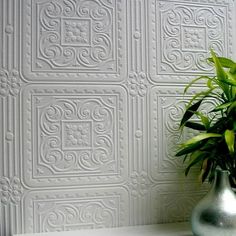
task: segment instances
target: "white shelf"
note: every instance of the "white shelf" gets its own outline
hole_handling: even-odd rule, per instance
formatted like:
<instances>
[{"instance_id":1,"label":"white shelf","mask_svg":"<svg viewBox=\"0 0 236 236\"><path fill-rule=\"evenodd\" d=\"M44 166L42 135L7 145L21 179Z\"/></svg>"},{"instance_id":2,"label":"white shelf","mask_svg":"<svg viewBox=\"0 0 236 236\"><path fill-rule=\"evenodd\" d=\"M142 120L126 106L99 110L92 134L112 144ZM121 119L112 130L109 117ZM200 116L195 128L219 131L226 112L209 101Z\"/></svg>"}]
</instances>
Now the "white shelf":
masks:
<instances>
[{"instance_id":1,"label":"white shelf","mask_svg":"<svg viewBox=\"0 0 236 236\"><path fill-rule=\"evenodd\" d=\"M117 228L103 229L81 230L73 231L59 232L43 233L17 234L13 236L105 236L159 236L192 236L189 223L175 223L173 224L163 224L151 225L137 226L123 227Z\"/></svg>"}]
</instances>

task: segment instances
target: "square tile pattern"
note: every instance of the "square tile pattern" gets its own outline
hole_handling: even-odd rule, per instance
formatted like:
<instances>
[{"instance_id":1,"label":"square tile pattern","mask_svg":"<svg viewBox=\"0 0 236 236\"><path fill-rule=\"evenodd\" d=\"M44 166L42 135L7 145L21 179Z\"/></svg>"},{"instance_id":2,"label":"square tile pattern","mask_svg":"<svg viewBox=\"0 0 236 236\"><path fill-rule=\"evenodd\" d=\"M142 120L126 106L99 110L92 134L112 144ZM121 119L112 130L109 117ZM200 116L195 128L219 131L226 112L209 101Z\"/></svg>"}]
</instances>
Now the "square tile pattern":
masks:
<instances>
[{"instance_id":1,"label":"square tile pattern","mask_svg":"<svg viewBox=\"0 0 236 236\"><path fill-rule=\"evenodd\" d=\"M126 71L126 44L125 37L126 33L125 20L125 0L101 1L81 1L61 0L57 1L27 0L23 0L22 3L23 38L23 46L24 50L22 67L25 78L30 81L46 80L55 81L65 81L65 79L71 81L107 81L114 82L121 81Z\"/></svg>"},{"instance_id":2,"label":"square tile pattern","mask_svg":"<svg viewBox=\"0 0 236 236\"><path fill-rule=\"evenodd\" d=\"M23 119L24 124L23 131L31 135L26 135L23 142L24 150L23 158L25 184L34 187L38 185L41 186L69 185L79 186L81 185L124 182L128 171L127 144L127 100L125 90L119 87L103 86L96 86L96 90L93 86L67 86L65 90L64 86L56 85L38 86L31 85L26 88L23 94L23 103L28 105L24 114Z\"/></svg>"},{"instance_id":3,"label":"square tile pattern","mask_svg":"<svg viewBox=\"0 0 236 236\"><path fill-rule=\"evenodd\" d=\"M170 80L172 76L179 76L182 81L186 81L186 74L190 75L201 74L207 74L212 73L212 69L210 65L206 63L206 58L209 57L209 49L212 48L220 55L231 56L233 52L232 44L233 20L233 13L232 1L226 1L222 2L216 1L180 1L172 0L165 1L153 0L149 2L149 8L152 15L152 22L149 26L150 39L149 43L150 53L150 67L151 77L154 82L162 82L167 74Z\"/></svg>"},{"instance_id":4,"label":"square tile pattern","mask_svg":"<svg viewBox=\"0 0 236 236\"><path fill-rule=\"evenodd\" d=\"M232 57L235 52L235 35L236 3L232 0L59 0L0 0L0 52L0 165L0 236L10 236L17 233L31 233L75 230L80 229L114 227L183 221L189 219L192 208L208 189L208 185L198 186L196 181L198 170L194 169L189 177L185 179L182 159L174 156L178 144L185 139L196 134L186 129L180 138L178 126L188 100L201 89L202 83L190 89L186 96L182 95L185 86L191 79L200 74L210 75L213 71L205 59L209 56L209 48L213 48L219 55ZM204 113L210 109L214 101L210 100L203 108Z\"/></svg>"}]
</instances>

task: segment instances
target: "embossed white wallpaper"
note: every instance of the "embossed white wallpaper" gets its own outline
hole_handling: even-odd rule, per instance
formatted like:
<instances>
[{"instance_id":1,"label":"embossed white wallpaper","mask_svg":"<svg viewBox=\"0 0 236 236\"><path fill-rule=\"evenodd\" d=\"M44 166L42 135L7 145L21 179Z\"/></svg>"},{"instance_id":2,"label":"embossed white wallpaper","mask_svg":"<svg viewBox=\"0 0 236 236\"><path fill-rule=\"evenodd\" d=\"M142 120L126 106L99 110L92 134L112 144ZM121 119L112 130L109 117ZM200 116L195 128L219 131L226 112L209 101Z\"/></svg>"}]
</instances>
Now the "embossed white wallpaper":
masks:
<instances>
[{"instance_id":1,"label":"embossed white wallpaper","mask_svg":"<svg viewBox=\"0 0 236 236\"><path fill-rule=\"evenodd\" d=\"M185 84L200 73L208 74L212 72L210 67L205 61L211 46L218 54L231 57L235 54L235 28L236 9L234 0L0 0L0 236L8 236L17 233L44 232L106 227L181 221L188 220L192 207L204 193L206 189L198 186L194 175L184 178L182 162L174 157L176 144L180 142L177 126L187 100L181 95ZM199 88L191 89L190 94L196 92Z\"/></svg>"}]
</instances>

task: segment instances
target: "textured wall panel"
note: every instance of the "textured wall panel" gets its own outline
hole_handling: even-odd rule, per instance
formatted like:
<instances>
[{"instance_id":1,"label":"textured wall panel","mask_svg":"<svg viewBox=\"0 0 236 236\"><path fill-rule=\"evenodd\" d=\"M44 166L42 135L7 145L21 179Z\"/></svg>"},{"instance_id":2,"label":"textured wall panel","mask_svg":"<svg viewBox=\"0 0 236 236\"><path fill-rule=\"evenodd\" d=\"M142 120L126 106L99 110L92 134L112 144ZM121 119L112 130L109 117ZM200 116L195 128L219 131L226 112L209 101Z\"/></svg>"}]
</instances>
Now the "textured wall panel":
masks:
<instances>
[{"instance_id":1,"label":"textured wall panel","mask_svg":"<svg viewBox=\"0 0 236 236\"><path fill-rule=\"evenodd\" d=\"M173 220L177 222L188 221L190 217L191 212L193 208L196 204L204 195L208 186L202 185L195 183L190 183L185 182L181 183L177 182L170 183L164 183L156 185L152 189L151 196L153 207L151 211L152 218L153 222L159 221L160 222L170 222Z\"/></svg>"},{"instance_id":2,"label":"textured wall panel","mask_svg":"<svg viewBox=\"0 0 236 236\"><path fill-rule=\"evenodd\" d=\"M122 188L117 188L95 189L91 190L84 190L50 191L38 191L29 193L24 201L24 205L25 229L26 232L40 232L63 231L80 229L124 226L128 224L129 215L127 205L127 191Z\"/></svg>"},{"instance_id":3,"label":"textured wall panel","mask_svg":"<svg viewBox=\"0 0 236 236\"><path fill-rule=\"evenodd\" d=\"M176 144L181 143L183 140L180 135L179 126L179 121L184 111L184 108L187 103L187 96L183 97L182 93L183 91L183 87L173 88L175 87L154 87L151 92L150 100L151 116L150 118L151 122L151 144L150 148L151 154L150 166L151 172L153 178L159 180L166 180L170 179L174 180L180 177L185 177L181 173L183 169L183 166L181 158L177 159L174 155L176 151ZM188 95L190 96L193 95L195 91Z\"/></svg>"},{"instance_id":4,"label":"textured wall panel","mask_svg":"<svg viewBox=\"0 0 236 236\"><path fill-rule=\"evenodd\" d=\"M186 179L181 159L174 158L176 146L179 142L178 123L184 107L191 95L199 91L200 87L190 90L186 97L182 96L184 85L192 78L200 73L211 74L210 67L203 61L209 55L208 51L211 46L221 55L231 56L235 51L234 41L236 12L235 1L229 0L53 0L0 0L0 171L0 236L10 236L15 233L57 231L90 228L113 227L187 220L196 201L203 196L207 187L196 187L196 171ZM204 110L210 109L213 101L209 101ZM184 132L185 137L189 137L195 133Z\"/></svg>"},{"instance_id":5,"label":"textured wall panel","mask_svg":"<svg viewBox=\"0 0 236 236\"><path fill-rule=\"evenodd\" d=\"M21 224L22 220L20 216L21 214L20 210L21 198L24 191L23 187L21 183L19 163L20 150L19 143L19 131L20 127L19 123L19 99L18 95L23 84L20 76L20 72L18 66L19 61L18 58L19 54L18 51L20 38L19 37L20 26L17 11L19 8L19 1L15 0L1 0L0 3L0 51L0 126L0 236L8 236L21 231Z\"/></svg>"},{"instance_id":6,"label":"textured wall panel","mask_svg":"<svg viewBox=\"0 0 236 236\"><path fill-rule=\"evenodd\" d=\"M34 85L26 88L23 94L23 100L24 108L23 117L24 125L23 129L24 135L24 139L23 146L25 147L23 155L24 177L24 182L31 187L42 186L84 185L106 183L112 184L122 182L126 179L128 166L127 149L127 121L126 94L124 90L119 87L105 86L102 87L68 86L51 85L45 86Z\"/></svg>"},{"instance_id":7,"label":"textured wall panel","mask_svg":"<svg viewBox=\"0 0 236 236\"><path fill-rule=\"evenodd\" d=\"M179 128L180 120L185 110L185 107L193 95L201 91L199 87L189 89L185 96L183 96L184 87L180 86L176 87L171 87L164 86L160 87L154 87L151 91L150 98L151 104L150 104L151 136L151 142L150 149L151 153L150 168L152 177L157 180L175 180L184 178L183 171L183 157L176 158L175 155L178 149L178 144L192 137L196 132L190 129L185 129L182 135ZM205 103L201 107L203 114L213 109L214 101L210 100ZM197 119L193 115L192 119ZM192 178L197 178L193 174Z\"/></svg>"},{"instance_id":8,"label":"textured wall panel","mask_svg":"<svg viewBox=\"0 0 236 236\"><path fill-rule=\"evenodd\" d=\"M106 0L94 1L81 1L65 0L67 1L24 0L22 6L22 18L24 35L23 38L23 49L25 53L22 55L24 62L22 65L25 78L30 81L34 80L65 80L69 81L73 80L89 82L90 81L105 81L116 82L122 80L126 72L126 47L125 34L126 36L125 24L126 14L125 16L126 5L125 0L116 0L110 1Z\"/></svg>"},{"instance_id":9,"label":"textured wall panel","mask_svg":"<svg viewBox=\"0 0 236 236\"><path fill-rule=\"evenodd\" d=\"M165 1L153 0L149 2L149 11L151 15L149 27L150 39L149 44L150 54L150 61L149 65L151 78L154 82L166 82L186 81L186 75L203 74L210 74L212 68L206 63L206 59L209 55L209 49L213 48L219 55L232 56L233 52L233 48L232 44L233 38L233 21L234 15L232 1L219 1L215 0L211 1L183 1L169 0Z\"/></svg>"}]
</instances>

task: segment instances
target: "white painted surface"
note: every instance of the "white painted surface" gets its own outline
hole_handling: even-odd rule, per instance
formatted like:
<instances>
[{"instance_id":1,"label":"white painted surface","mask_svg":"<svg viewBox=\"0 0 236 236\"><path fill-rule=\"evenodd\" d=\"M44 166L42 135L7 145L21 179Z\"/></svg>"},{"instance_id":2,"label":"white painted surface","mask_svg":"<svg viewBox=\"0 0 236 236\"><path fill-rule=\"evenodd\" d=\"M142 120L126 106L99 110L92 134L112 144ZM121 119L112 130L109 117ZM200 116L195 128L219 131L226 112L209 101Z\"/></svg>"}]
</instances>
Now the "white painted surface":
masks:
<instances>
[{"instance_id":1,"label":"white painted surface","mask_svg":"<svg viewBox=\"0 0 236 236\"><path fill-rule=\"evenodd\" d=\"M176 224L171 224L149 225L141 226L129 227L125 227L109 229L104 229L86 230L82 230L70 232L60 232L50 233L28 234L18 234L14 236L192 236L192 232L191 234L189 227L189 223L178 223Z\"/></svg>"},{"instance_id":2,"label":"white painted surface","mask_svg":"<svg viewBox=\"0 0 236 236\"><path fill-rule=\"evenodd\" d=\"M183 109L190 95L196 93L199 88L193 88L184 99L182 95L184 86L199 73L207 74L211 72L209 66L204 60L208 55L208 48L213 47L219 55L231 57L235 51L235 33L236 1L230 0L0 0L0 236L10 236L14 233L29 233L115 227L184 221L188 220L192 208L205 193L206 188L197 186L194 174L185 179L183 171L182 159L176 159L174 155L179 138L178 125Z\"/></svg>"}]
</instances>

